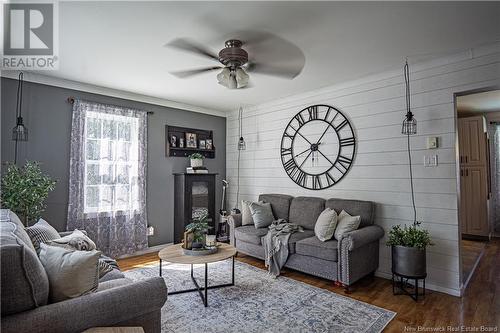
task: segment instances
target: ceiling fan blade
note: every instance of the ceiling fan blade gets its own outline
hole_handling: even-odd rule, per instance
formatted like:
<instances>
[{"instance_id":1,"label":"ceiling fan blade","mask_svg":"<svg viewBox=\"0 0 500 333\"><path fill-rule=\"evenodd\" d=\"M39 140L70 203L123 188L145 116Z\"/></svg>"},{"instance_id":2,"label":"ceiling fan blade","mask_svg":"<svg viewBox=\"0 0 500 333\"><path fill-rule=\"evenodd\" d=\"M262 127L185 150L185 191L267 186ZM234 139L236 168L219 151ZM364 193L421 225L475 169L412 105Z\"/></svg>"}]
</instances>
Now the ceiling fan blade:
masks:
<instances>
[{"instance_id":1,"label":"ceiling fan blade","mask_svg":"<svg viewBox=\"0 0 500 333\"><path fill-rule=\"evenodd\" d=\"M246 70L251 73L255 73L272 76L275 76L288 79L292 79L299 75L303 68L303 62L299 61L298 62L280 63L282 64L271 65L253 62L249 62L246 67Z\"/></svg>"},{"instance_id":2,"label":"ceiling fan blade","mask_svg":"<svg viewBox=\"0 0 500 333\"><path fill-rule=\"evenodd\" d=\"M218 55L201 45L183 38L178 38L166 44L165 46L172 47L180 50L198 54L213 60L219 61Z\"/></svg>"},{"instance_id":3,"label":"ceiling fan blade","mask_svg":"<svg viewBox=\"0 0 500 333\"><path fill-rule=\"evenodd\" d=\"M215 67L208 67L190 70L169 72L173 75L180 78L185 78L201 74L215 70L221 69L224 67L217 66Z\"/></svg>"},{"instance_id":4,"label":"ceiling fan blade","mask_svg":"<svg viewBox=\"0 0 500 333\"><path fill-rule=\"evenodd\" d=\"M282 77L292 79L300 74L305 64L305 55L299 47L291 42L271 33L256 31L250 31L246 32L240 32L244 39L242 39L244 43L243 47L247 50L251 58L248 64L248 71L258 73Z\"/></svg>"}]
</instances>

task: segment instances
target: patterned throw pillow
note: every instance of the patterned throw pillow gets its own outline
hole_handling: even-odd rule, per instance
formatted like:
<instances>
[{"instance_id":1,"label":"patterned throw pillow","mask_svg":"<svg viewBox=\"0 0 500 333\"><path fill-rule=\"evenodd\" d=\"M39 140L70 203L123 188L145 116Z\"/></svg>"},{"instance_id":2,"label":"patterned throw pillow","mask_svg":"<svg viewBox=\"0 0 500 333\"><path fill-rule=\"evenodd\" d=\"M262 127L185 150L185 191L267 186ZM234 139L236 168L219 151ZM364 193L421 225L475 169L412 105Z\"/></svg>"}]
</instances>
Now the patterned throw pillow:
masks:
<instances>
[{"instance_id":1,"label":"patterned throw pillow","mask_svg":"<svg viewBox=\"0 0 500 333\"><path fill-rule=\"evenodd\" d=\"M113 270L113 267L108 263L101 258L99 258L98 265L99 275L99 279L103 277L104 275Z\"/></svg>"},{"instance_id":2,"label":"patterned throw pillow","mask_svg":"<svg viewBox=\"0 0 500 333\"><path fill-rule=\"evenodd\" d=\"M31 240L38 254L40 250L40 243L46 243L50 241L55 239L60 238L58 231L49 224L49 223L42 219L40 219L37 223L32 226L25 229L31 239Z\"/></svg>"},{"instance_id":3,"label":"patterned throw pillow","mask_svg":"<svg viewBox=\"0 0 500 333\"><path fill-rule=\"evenodd\" d=\"M81 230L75 229L72 233L66 236L52 240L48 245L56 246L61 245L65 245L76 250L86 251L95 250L96 246L94 242L85 234Z\"/></svg>"}]
</instances>

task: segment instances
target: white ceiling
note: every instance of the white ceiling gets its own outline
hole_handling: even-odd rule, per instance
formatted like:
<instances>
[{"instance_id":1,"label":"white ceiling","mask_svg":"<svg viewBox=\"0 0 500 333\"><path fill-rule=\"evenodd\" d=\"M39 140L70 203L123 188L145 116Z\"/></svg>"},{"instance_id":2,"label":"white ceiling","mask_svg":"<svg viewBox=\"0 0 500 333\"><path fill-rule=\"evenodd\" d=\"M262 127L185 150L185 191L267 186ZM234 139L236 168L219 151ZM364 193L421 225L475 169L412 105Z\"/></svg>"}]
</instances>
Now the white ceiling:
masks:
<instances>
[{"instance_id":1,"label":"white ceiling","mask_svg":"<svg viewBox=\"0 0 500 333\"><path fill-rule=\"evenodd\" d=\"M457 110L461 112L467 112L471 111L476 112L495 112L500 111L500 90L493 90L493 91L471 94L457 97Z\"/></svg>"},{"instance_id":2,"label":"white ceiling","mask_svg":"<svg viewBox=\"0 0 500 333\"><path fill-rule=\"evenodd\" d=\"M59 2L59 20L60 70L45 74L60 78L221 110L232 110L240 104L256 104L282 97L401 67L405 56L410 56L410 63L419 54L440 54L500 40L500 2L477 3L467 2L349 2L99 2ZM229 90L217 84L215 72L188 79L180 79L170 75L169 71L189 69L213 64L210 60L164 47L165 43L180 37L190 38L206 45L216 52L223 47L223 42L235 31L249 29L270 32L292 42L301 48L305 55L306 63L302 73L292 81L255 74L251 78L254 88L241 90Z\"/></svg>"}]
</instances>

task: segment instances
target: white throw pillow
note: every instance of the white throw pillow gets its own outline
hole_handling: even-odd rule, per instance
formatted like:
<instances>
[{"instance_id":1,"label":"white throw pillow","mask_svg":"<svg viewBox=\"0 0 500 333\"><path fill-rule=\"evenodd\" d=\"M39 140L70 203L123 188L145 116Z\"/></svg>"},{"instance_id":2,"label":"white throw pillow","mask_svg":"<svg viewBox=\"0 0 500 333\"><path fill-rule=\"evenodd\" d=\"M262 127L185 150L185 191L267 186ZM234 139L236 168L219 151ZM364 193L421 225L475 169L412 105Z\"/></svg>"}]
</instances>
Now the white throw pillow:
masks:
<instances>
[{"instance_id":1,"label":"white throw pillow","mask_svg":"<svg viewBox=\"0 0 500 333\"><path fill-rule=\"evenodd\" d=\"M242 207L241 211L242 219L242 225L254 225L254 221L250 210L250 206L252 203L252 201L242 200L241 203L241 207ZM263 202L264 201L260 201L257 203L262 204Z\"/></svg>"},{"instance_id":2,"label":"white throw pillow","mask_svg":"<svg viewBox=\"0 0 500 333\"><path fill-rule=\"evenodd\" d=\"M316 222L314 229L315 234L318 239L323 242L330 240L333 236L337 225L337 221L338 217L336 211L329 208L326 208L319 216Z\"/></svg>"},{"instance_id":3,"label":"white throw pillow","mask_svg":"<svg viewBox=\"0 0 500 333\"><path fill-rule=\"evenodd\" d=\"M352 216L343 210L342 211L338 217L338 222L337 227L335 231L335 240L336 238L339 242L340 241L344 233L345 233L356 230L359 226L361 221L361 216Z\"/></svg>"},{"instance_id":4,"label":"white throw pillow","mask_svg":"<svg viewBox=\"0 0 500 333\"><path fill-rule=\"evenodd\" d=\"M96 244L86 235L82 231L75 229L72 233L68 235L61 238L55 239L48 243L50 245L62 245L70 247L71 249L83 251L90 251L96 249Z\"/></svg>"},{"instance_id":5,"label":"white throw pillow","mask_svg":"<svg viewBox=\"0 0 500 333\"><path fill-rule=\"evenodd\" d=\"M41 243L40 259L49 279L49 297L51 302L58 302L66 299L78 297L92 292L97 289L99 276L98 262L101 252L95 250L89 251L72 251L60 247L52 246Z\"/></svg>"}]
</instances>

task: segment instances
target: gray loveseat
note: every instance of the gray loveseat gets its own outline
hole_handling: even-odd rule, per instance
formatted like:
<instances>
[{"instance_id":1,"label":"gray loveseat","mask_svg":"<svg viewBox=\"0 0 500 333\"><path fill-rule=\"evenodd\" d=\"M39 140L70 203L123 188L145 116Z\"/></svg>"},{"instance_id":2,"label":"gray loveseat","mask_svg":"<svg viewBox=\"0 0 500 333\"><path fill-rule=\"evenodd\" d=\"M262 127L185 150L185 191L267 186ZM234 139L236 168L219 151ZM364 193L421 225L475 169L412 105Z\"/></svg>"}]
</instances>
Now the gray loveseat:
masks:
<instances>
[{"instance_id":1,"label":"gray loveseat","mask_svg":"<svg viewBox=\"0 0 500 333\"><path fill-rule=\"evenodd\" d=\"M81 332L91 327L114 326L138 326L143 327L146 333L159 333L161 329L161 309L167 298L167 290L164 280L160 277L152 278L138 282L133 282L125 278L119 270L114 270L104 275L99 282L99 287L96 292L79 297L55 303L48 303L49 283L48 278L28 235L19 220L3 210L0 226L1 296L1 333L40 332L60 333Z\"/></svg>"},{"instance_id":2,"label":"gray loveseat","mask_svg":"<svg viewBox=\"0 0 500 333\"><path fill-rule=\"evenodd\" d=\"M296 197L280 194L263 194L259 196L259 201L270 202L275 219L281 218L304 227L304 232L291 234L289 241L289 256L285 266L286 267L341 283L347 289L355 282L365 276L375 272L379 263L379 241L384 234L383 229L374 224L374 203L366 201L337 199L325 199L314 197ZM343 210L352 215L361 215L361 223L359 229L345 234L339 242L334 239L324 242L320 241L314 234L314 226L319 215L327 207L335 210L339 213ZM264 260L264 251L261 238L267 234L268 228L257 228L253 225L242 226L241 213L229 216L228 221L230 228L230 243L241 252Z\"/></svg>"}]
</instances>

